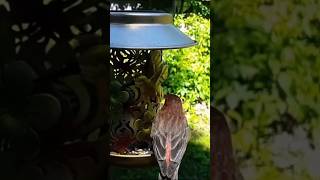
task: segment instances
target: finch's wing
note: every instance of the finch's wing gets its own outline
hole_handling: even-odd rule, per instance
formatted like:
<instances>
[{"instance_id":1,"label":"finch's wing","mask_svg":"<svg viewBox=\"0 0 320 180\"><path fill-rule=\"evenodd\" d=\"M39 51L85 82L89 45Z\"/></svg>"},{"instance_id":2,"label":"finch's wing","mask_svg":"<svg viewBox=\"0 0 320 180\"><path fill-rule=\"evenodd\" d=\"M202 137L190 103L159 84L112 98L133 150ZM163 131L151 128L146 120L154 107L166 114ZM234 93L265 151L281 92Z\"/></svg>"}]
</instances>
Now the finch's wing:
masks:
<instances>
[{"instance_id":1,"label":"finch's wing","mask_svg":"<svg viewBox=\"0 0 320 180\"><path fill-rule=\"evenodd\" d=\"M168 175L168 169L166 165L166 138L165 134L159 131L155 131L155 134L152 136L153 140L153 148L154 154L156 158L162 175L164 176Z\"/></svg>"},{"instance_id":2,"label":"finch's wing","mask_svg":"<svg viewBox=\"0 0 320 180\"><path fill-rule=\"evenodd\" d=\"M171 161L178 163L180 163L186 150L187 146L190 136L190 131L188 127L186 127L182 129L182 130L175 134L171 136Z\"/></svg>"},{"instance_id":3,"label":"finch's wing","mask_svg":"<svg viewBox=\"0 0 320 180\"><path fill-rule=\"evenodd\" d=\"M184 124L180 131L179 131L171 136L171 160L174 162L180 163L186 150L188 142L190 138L190 130L187 125L187 121L185 116L184 115L182 122L183 120Z\"/></svg>"},{"instance_id":4,"label":"finch's wing","mask_svg":"<svg viewBox=\"0 0 320 180\"><path fill-rule=\"evenodd\" d=\"M159 131L159 124L160 120L159 113L155 118L155 119L152 125L150 136L152 137L153 141L153 148L155 156L157 159L158 160L165 160L165 147L166 139L165 134Z\"/></svg>"},{"instance_id":5,"label":"finch's wing","mask_svg":"<svg viewBox=\"0 0 320 180\"><path fill-rule=\"evenodd\" d=\"M165 163L166 153L165 144L166 146L166 137L164 133L160 131L159 126L160 118L161 118L159 114L158 113L152 125L150 137L151 136L153 140L153 151L155 156L157 160L162 174L164 175L166 171Z\"/></svg>"},{"instance_id":6,"label":"finch's wing","mask_svg":"<svg viewBox=\"0 0 320 180\"><path fill-rule=\"evenodd\" d=\"M159 162L160 159L160 161L164 161L165 160L166 152L165 148L166 142L166 136L162 133L158 131L155 135L152 136L153 140L153 148L155 156Z\"/></svg>"},{"instance_id":7,"label":"finch's wing","mask_svg":"<svg viewBox=\"0 0 320 180\"><path fill-rule=\"evenodd\" d=\"M170 164L168 168L167 166L166 172L165 172L168 177L173 177L177 172L184 154L186 150L190 132L188 127L184 127L186 128L183 128L175 134L171 135L171 153Z\"/></svg>"},{"instance_id":8,"label":"finch's wing","mask_svg":"<svg viewBox=\"0 0 320 180\"><path fill-rule=\"evenodd\" d=\"M158 133L158 129L160 117L159 111L156 115L154 120L152 124L150 136L152 139L154 135Z\"/></svg>"}]
</instances>

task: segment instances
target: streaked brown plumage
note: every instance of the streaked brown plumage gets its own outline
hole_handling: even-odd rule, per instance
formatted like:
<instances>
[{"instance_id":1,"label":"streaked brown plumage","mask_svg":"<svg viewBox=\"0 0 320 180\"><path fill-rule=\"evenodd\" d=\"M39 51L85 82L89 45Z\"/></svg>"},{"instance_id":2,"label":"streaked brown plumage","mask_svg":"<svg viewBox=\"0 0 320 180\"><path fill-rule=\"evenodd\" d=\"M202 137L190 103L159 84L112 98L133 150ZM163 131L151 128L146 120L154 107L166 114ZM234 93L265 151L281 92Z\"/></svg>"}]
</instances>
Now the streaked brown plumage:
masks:
<instances>
[{"instance_id":1,"label":"streaked brown plumage","mask_svg":"<svg viewBox=\"0 0 320 180\"><path fill-rule=\"evenodd\" d=\"M223 114L215 108L211 107L210 111L211 117L212 115L211 128L211 180L244 180L240 172L238 167L236 165L235 159L233 154L233 150L231 138L231 134L227 123L225 118Z\"/></svg>"},{"instance_id":2,"label":"streaked brown plumage","mask_svg":"<svg viewBox=\"0 0 320 180\"><path fill-rule=\"evenodd\" d=\"M158 113L153 123L152 127L151 136L153 139L153 148L155 156L157 159L160 169L159 179L162 180L163 179L178 180L178 172L181 161L186 149L190 136L190 131L187 124L187 120L183 111L182 102L178 96L170 94L165 96L165 103Z\"/></svg>"}]
</instances>

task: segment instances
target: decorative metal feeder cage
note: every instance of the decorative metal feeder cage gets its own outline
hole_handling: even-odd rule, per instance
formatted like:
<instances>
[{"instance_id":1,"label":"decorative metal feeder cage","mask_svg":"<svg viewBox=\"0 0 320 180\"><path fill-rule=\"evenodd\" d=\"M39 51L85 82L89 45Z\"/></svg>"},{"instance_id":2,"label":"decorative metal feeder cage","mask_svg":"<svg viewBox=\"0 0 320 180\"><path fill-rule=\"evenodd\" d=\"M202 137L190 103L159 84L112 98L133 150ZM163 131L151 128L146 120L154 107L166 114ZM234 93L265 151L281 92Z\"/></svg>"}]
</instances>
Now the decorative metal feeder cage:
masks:
<instances>
[{"instance_id":1,"label":"decorative metal feeder cage","mask_svg":"<svg viewBox=\"0 0 320 180\"><path fill-rule=\"evenodd\" d=\"M166 78L168 73L168 68L162 59L162 50L188 47L197 44L172 24L173 18L171 14L161 12L117 11L110 12L110 49L112 73L113 80L111 82L111 116L110 120L111 128L111 148L110 157L115 165L129 166L149 165L155 162L152 151L152 140L150 137L151 127L163 95L161 84Z\"/></svg>"}]
</instances>

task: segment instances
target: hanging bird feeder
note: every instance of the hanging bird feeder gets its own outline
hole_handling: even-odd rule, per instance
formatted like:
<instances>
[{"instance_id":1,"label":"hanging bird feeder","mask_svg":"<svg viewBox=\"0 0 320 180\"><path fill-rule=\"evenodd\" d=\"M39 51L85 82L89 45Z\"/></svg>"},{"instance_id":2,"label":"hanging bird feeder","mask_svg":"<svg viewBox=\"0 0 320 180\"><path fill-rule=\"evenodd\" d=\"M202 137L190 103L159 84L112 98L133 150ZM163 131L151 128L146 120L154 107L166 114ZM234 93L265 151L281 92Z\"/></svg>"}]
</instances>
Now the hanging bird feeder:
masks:
<instances>
[{"instance_id":1,"label":"hanging bird feeder","mask_svg":"<svg viewBox=\"0 0 320 180\"><path fill-rule=\"evenodd\" d=\"M168 68L162 59L162 50L188 47L197 44L173 25L173 18L171 14L161 12L139 11L114 11L110 13L110 53L111 57L110 61L112 69L111 94L111 116L110 120L111 128L111 150L110 154L111 160L115 165L128 166L138 166L149 165L155 162L152 150L152 140L150 137L151 127L161 100L163 95L161 84L167 78Z\"/></svg>"}]
</instances>

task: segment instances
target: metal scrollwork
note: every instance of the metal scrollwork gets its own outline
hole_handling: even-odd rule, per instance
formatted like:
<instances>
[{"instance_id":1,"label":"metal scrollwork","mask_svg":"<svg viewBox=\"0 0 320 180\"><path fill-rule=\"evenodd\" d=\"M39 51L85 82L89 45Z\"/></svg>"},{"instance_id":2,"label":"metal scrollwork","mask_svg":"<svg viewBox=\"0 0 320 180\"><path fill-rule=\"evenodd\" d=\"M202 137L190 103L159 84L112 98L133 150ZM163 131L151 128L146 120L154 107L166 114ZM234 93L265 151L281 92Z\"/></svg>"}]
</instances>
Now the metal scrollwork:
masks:
<instances>
[{"instance_id":1,"label":"metal scrollwork","mask_svg":"<svg viewBox=\"0 0 320 180\"><path fill-rule=\"evenodd\" d=\"M168 69L167 65L162 60L160 50L115 50L111 49L111 62L114 79L111 84L111 101L112 107L111 126L112 150L116 152L125 154L133 151L137 148L142 149L151 149L151 143L150 134L152 123L155 117L161 99L163 95L161 84L167 77Z\"/></svg>"}]
</instances>

